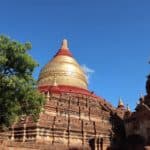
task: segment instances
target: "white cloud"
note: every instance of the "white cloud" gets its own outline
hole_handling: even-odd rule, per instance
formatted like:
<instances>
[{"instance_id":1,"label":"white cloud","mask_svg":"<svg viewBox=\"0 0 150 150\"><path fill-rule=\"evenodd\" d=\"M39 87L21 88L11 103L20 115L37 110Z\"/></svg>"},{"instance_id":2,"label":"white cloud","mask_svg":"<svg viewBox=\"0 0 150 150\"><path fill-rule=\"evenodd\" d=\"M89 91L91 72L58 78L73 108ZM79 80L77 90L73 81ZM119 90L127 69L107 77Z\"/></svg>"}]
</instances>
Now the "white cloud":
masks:
<instances>
[{"instance_id":1,"label":"white cloud","mask_svg":"<svg viewBox=\"0 0 150 150\"><path fill-rule=\"evenodd\" d=\"M88 67L84 64L80 66L82 67L82 68L85 73L86 77L86 78L89 84L89 80L91 76L95 71L92 69Z\"/></svg>"}]
</instances>

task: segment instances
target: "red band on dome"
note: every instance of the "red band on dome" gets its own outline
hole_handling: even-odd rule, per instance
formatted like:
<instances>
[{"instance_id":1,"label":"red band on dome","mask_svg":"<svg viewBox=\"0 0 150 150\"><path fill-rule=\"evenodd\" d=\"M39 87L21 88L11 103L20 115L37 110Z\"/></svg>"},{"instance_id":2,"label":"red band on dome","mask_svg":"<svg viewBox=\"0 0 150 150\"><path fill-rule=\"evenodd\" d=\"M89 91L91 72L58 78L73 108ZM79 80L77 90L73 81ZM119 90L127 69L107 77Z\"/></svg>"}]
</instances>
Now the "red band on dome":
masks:
<instances>
[{"instance_id":1,"label":"red band on dome","mask_svg":"<svg viewBox=\"0 0 150 150\"><path fill-rule=\"evenodd\" d=\"M67 49L60 49L56 54L54 57L61 55L69 56L72 57L72 53Z\"/></svg>"}]
</instances>

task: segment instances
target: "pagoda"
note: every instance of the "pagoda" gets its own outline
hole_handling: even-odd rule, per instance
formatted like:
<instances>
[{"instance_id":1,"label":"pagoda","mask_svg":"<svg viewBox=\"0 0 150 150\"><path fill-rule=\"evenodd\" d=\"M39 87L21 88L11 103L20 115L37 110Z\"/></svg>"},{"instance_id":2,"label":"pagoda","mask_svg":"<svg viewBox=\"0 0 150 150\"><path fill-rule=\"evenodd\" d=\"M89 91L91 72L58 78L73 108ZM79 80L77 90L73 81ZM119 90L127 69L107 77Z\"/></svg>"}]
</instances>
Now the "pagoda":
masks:
<instances>
[{"instance_id":1,"label":"pagoda","mask_svg":"<svg viewBox=\"0 0 150 150\"><path fill-rule=\"evenodd\" d=\"M67 39L64 39L62 43L61 47L51 60L44 66L39 75L38 82L37 86L39 91L45 95L46 101L42 111L39 116L38 120L34 122L31 116L22 116L19 121L12 126L11 130L11 134L10 138L13 143L21 142L30 145L30 143L34 143L36 145L42 145L41 150L44 146L49 145L49 149L66 149L70 147L79 147L82 149L105 150L111 145L113 134L111 119L111 113L115 111L114 107L104 99L96 95L88 89L88 84L85 73L82 68L74 58L68 47Z\"/></svg>"},{"instance_id":2,"label":"pagoda","mask_svg":"<svg viewBox=\"0 0 150 150\"><path fill-rule=\"evenodd\" d=\"M132 141L134 141L134 147L138 147L142 149L145 147L146 150L150 150L150 76L149 74L146 83L146 94L145 96L141 95L137 104L136 109L135 107L135 112L131 113L131 112L126 115L124 119L126 132L127 139L129 143ZM133 145L129 145L130 147L132 146L133 148Z\"/></svg>"}]
</instances>

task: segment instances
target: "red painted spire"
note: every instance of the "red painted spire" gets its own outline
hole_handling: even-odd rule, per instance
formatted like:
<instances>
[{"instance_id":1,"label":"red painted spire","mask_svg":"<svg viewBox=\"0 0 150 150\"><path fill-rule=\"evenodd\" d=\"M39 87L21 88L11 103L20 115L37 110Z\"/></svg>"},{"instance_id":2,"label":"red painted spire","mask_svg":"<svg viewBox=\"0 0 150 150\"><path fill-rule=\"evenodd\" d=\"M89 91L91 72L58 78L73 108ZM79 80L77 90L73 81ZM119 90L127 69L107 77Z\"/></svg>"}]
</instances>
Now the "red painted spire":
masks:
<instances>
[{"instance_id":1,"label":"red painted spire","mask_svg":"<svg viewBox=\"0 0 150 150\"><path fill-rule=\"evenodd\" d=\"M62 46L61 47L54 57L55 57L59 55L64 55L72 57L72 53L70 51L68 47L68 43L66 39L64 39L62 43Z\"/></svg>"}]
</instances>

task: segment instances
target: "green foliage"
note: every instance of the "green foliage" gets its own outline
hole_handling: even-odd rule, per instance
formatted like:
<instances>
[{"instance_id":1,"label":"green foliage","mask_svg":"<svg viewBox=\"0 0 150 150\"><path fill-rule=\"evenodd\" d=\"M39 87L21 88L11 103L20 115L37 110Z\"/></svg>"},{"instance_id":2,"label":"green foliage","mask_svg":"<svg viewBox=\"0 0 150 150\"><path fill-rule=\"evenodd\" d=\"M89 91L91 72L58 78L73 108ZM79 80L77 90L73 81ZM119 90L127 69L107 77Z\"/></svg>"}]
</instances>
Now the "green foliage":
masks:
<instances>
[{"instance_id":1,"label":"green foliage","mask_svg":"<svg viewBox=\"0 0 150 150\"><path fill-rule=\"evenodd\" d=\"M41 109L44 102L44 98L42 96L36 89L36 83L32 76L34 69L38 64L33 60L31 56L27 53L30 48L31 50L31 44L29 43L22 44L16 41L14 41L9 38L5 36L0 36L0 126L4 126L7 127L14 122L19 115L27 115L32 114L32 115L37 117Z\"/></svg>"}]
</instances>

